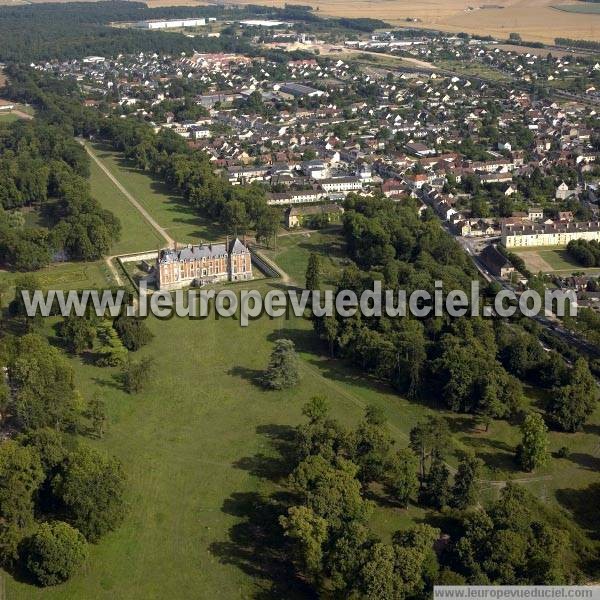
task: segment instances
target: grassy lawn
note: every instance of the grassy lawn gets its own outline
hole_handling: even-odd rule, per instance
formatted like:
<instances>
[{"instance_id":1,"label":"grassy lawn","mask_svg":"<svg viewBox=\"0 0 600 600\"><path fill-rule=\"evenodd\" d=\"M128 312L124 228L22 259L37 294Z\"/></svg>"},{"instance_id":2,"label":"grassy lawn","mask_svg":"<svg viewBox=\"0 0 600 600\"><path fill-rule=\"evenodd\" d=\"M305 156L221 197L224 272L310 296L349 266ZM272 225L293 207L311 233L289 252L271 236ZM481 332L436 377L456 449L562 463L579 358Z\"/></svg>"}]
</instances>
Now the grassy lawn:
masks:
<instances>
[{"instance_id":1,"label":"grassy lawn","mask_svg":"<svg viewBox=\"0 0 600 600\"><path fill-rule=\"evenodd\" d=\"M113 283L111 275L104 261L98 261L89 263L56 263L42 269L33 273L39 281L43 289L62 289L67 290L72 289L103 288ZM17 277L19 277L20 273L8 272L0 272L0 280L6 280L12 285Z\"/></svg>"},{"instance_id":2,"label":"grassy lawn","mask_svg":"<svg viewBox=\"0 0 600 600\"><path fill-rule=\"evenodd\" d=\"M9 112L1 112L0 115L0 123L10 123L19 120L20 118L19 116L13 113Z\"/></svg>"},{"instance_id":3,"label":"grassy lawn","mask_svg":"<svg viewBox=\"0 0 600 600\"><path fill-rule=\"evenodd\" d=\"M135 168L124 159L121 154L99 144L92 144L94 151L112 173L120 182L144 207L160 225L164 227L173 238L180 242L216 241L225 235L221 228L198 216L178 193L162 182ZM146 249L152 247L152 243L149 239Z\"/></svg>"},{"instance_id":4,"label":"grassy lawn","mask_svg":"<svg viewBox=\"0 0 600 600\"><path fill-rule=\"evenodd\" d=\"M277 247L264 252L295 280L299 285L304 283L307 264L310 253L315 252L321 256L322 278L325 285L333 285L341 267L345 262L344 243L339 228L332 228L324 231L303 233L293 232L280 236L277 241Z\"/></svg>"},{"instance_id":5,"label":"grassy lawn","mask_svg":"<svg viewBox=\"0 0 600 600\"><path fill-rule=\"evenodd\" d=\"M390 430L400 448L406 445L409 430L430 408L401 399L388 388L357 374L342 362L323 357L306 320L261 319L242 329L233 319L200 321L150 319L149 325L157 337L141 352L156 357L153 380L147 391L135 396L126 395L115 380L116 371L73 359L79 389L87 396L99 392L108 404L110 427L104 439L94 443L121 457L128 476L128 514L122 527L93 547L86 570L67 584L41 591L8 579L7 592L10 599L61 598L248 598L267 585L273 566L261 551L260 539L241 535L266 496L279 488L277 444L300 419L301 405L314 394L325 394L330 400L334 415L347 426L356 425L367 402L380 405L388 415ZM545 499L552 502L558 489L583 487L599 477L594 471L599 459L593 455L600 420L597 415L589 430L575 436L552 435L553 451L570 439L571 458L552 461L553 480L534 479L551 471L537 472L530 486ZM474 446L483 459L514 471L510 457L519 435L516 429L505 423L493 423L489 434L472 433L473 423L469 417L446 414L456 435L456 447ZM273 341L280 337L292 337L301 353L301 385L286 392L265 392L254 383L266 363ZM373 529L383 537L425 516L425 510L378 507L373 517ZM294 598L292 590L279 597Z\"/></svg>"},{"instance_id":6,"label":"grassy lawn","mask_svg":"<svg viewBox=\"0 0 600 600\"><path fill-rule=\"evenodd\" d=\"M98 166L94 161L90 161L90 183L93 195L101 204L105 208L111 211L120 219L122 227L121 240L113 245L110 251L114 254L120 254L152 249L165 242L151 226Z\"/></svg>"},{"instance_id":7,"label":"grassy lawn","mask_svg":"<svg viewBox=\"0 0 600 600\"><path fill-rule=\"evenodd\" d=\"M426 415L440 409L401 398L388 387L351 368L347 362L326 357L307 320L263 317L242 329L234 319L215 319L211 316L204 320L149 318L148 323L156 338L136 356L153 356L155 361L148 390L130 397L120 387L115 369L97 367L82 359L72 358L78 389L88 398L97 393L106 401L110 424L104 439L89 441L121 458L128 477L128 512L123 525L91 548L91 556L83 571L66 584L42 590L6 577L6 596L12 600L144 599L233 598L267 597L292 599L303 597L278 577L277 555L255 526L269 506L267 497L281 489L282 457L279 451L293 426L302 421L301 407L312 395L327 395L334 415L345 427L355 426L370 402L382 407L389 421L389 430L399 448L407 445L409 430ZM456 451L472 447L486 463L485 478L493 480L514 476L549 504L564 501L565 490L581 490L600 479L598 436L600 429L600 409L581 434L550 434L552 452L565 445L572 449L569 459L553 458L549 466L532 476L516 470L512 457L520 436L518 428L503 421L494 422L486 434L472 417L441 411L454 433L450 464L456 465ZM343 245L338 232L331 231L283 236L269 255L296 280L302 282L310 251L322 254L325 280L330 285L343 262ZM293 339L300 354L301 382L297 388L281 392L264 392L255 381L267 364L274 340L283 337ZM38 273L47 286L77 287L104 276L105 263L57 265ZM403 510L382 504L375 509L371 524L374 532L386 539L395 531L427 518L427 511L414 507ZM123 177L122 182L142 201L140 177L149 178L109 162ZM148 204L156 203L155 214L174 219L169 198L153 192ZM575 506L577 523L589 524L592 507ZM134 244L137 232L127 227L122 244ZM499 486L487 482L484 498L495 497ZM540 407L544 399L528 390L529 403ZM263 280L255 287L266 292L272 284ZM278 588L270 590L274 578Z\"/></svg>"},{"instance_id":8,"label":"grassy lawn","mask_svg":"<svg viewBox=\"0 0 600 600\"><path fill-rule=\"evenodd\" d=\"M536 273L541 270L544 272L561 272L564 274L569 274L573 272L600 273L600 269L591 269L583 267L571 258L565 247L552 247L521 249L511 250L522 257L528 267L532 272Z\"/></svg>"}]
</instances>

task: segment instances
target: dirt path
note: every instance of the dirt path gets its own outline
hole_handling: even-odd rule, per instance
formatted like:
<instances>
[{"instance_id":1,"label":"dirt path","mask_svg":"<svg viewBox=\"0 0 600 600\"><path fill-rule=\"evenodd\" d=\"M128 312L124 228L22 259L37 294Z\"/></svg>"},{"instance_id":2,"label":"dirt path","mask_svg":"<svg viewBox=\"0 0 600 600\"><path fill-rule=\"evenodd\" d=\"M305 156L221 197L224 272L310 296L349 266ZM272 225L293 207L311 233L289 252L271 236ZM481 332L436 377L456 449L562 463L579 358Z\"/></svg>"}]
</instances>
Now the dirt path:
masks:
<instances>
[{"instance_id":1,"label":"dirt path","mask_svg":"<svg viewBox=\"0 0 600 600\"><path fill-rule=\"evenodd\" d=\"M134 197L125 188L97 156L93 151L89 145L82 140L79 140L86 150L92 159L126 198L142 215L145 219L159 234L167 243L170 247L174 247L175 241L167 232Z\"/></svg>"},{"instance_id":2,"label":"dirt path","mask_svg":"<svg viewBox=\"0 0 600 600\"><path fill-rule=\"evenodd\" d=\"M33 115L27 113L23 111L17 109L13 109L13 110L9 112L9 114L13 114L25 120L30 120L34 118Z\"/></svg>"},{"instance_id":3,"label":"dirt path","mask_svg":"<svg viewBox=\"0 0 600 600\"><path fill-rule=\"evenodd\" d=\"M118 286L123 286L123 281L117 269L114 265L112 260L116 258L115 256L110 256L105 258L105 261L108 267Z\"/></svg>"}]
</instances>

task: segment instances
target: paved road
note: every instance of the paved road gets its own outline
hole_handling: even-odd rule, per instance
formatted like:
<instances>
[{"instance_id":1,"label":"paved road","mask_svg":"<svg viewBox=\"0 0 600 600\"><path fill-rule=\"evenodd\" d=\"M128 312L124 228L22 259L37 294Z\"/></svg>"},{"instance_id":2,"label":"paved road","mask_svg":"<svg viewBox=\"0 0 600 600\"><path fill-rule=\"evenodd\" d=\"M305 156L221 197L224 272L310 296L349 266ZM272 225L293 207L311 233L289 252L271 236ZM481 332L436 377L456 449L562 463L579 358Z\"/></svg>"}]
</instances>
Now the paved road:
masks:
<instances>
[{"instance_id":1,"label":"paved road","mask_svg":"<svg viewBox=\"0 0 600 600\"><path fill-rule=\"evenodd\" d=\"M127 199L142 215L145 219L159 234L167 243L170 247L174 247L175 241L167 232L148 212L123 186L113 175L100 159L99 159L90 146L80 139L79 141L84 147L92 159Z\"/></svg>"}]
</instances>

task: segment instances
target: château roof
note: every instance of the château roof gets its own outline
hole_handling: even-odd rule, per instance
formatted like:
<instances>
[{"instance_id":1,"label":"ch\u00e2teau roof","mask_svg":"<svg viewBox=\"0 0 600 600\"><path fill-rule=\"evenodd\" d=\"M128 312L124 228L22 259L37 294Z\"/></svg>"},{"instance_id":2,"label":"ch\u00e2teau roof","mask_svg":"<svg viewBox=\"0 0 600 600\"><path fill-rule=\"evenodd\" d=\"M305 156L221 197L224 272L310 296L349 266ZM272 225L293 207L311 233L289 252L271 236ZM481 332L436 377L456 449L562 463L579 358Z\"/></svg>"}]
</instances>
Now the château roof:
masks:
<instances>
[{"instance_id":1,"label":"ch\u00e2teau roof","mask_svg":"<svg viewBox=\"0 0 600 600\"><path fill-rule=\"evenodd\" d=\"M247 247L237 238L227 243L193 245L189 244L181 248L168 248L160 251L158 261L162 264L167 264L175 262L183 262L204 259L224 258L231 254L242 254L248 252Z\"/></svg>"}]
</instances>

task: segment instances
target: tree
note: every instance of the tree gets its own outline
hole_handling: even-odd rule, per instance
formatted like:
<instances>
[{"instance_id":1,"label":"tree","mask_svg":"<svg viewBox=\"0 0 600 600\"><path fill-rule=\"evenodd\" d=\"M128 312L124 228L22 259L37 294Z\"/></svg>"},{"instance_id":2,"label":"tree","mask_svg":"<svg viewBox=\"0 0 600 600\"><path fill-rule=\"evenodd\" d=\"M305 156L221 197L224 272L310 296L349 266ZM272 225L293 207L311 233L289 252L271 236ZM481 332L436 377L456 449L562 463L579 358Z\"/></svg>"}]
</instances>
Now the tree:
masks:
<instances>
[{"instance_id":1,"label":"tree","mask_svg":"<svg viewBox=\"0 0 600 600\"><path fill-rule=\"evenodd\" d=\"M256 238L258 242L263 242L269 247L271 240L274 240L276 244L278 230L280 223L280 217L279 212L271 207L266 207L266 209L262 210L257 217L255 222Z\"/></svg>"},{"instance_id":2,"label":"tree","mask_svg":"<svg viewBox=\"0 0 600 600\"><path fill-rule=\"evenodd\" d=\"M57 349L49 345L45 339L33 334L28 334L18 339L15 356L9 363L9 377L11 385L15 391L11 409L17 421L24 429L29 430L45 427L52 427L58 429L71 429L75 424L79 414L78 399L74 386L74 374L71 366Z\"/></svg>"},{"instance_id":3,"label":"tree","mask_svg":"<svg viewBox=\"0 0 600 600\"><path fill-rule=\"evenodd\" d=\"M323 547L327 539L328 529L328 524L326 520L315 513L311 508L303 506L293 506L288 509L288 515L280 517L279 521L284 531L284 535L294 540L296 560L301 566L301 571L307 574L313 581L318 580L323 568Z\"/></svg>"},{"instance_id":4,"label":"tree","mask_svg":"<svg viewBox=\"0 0 600 600\"><path fill-rule=\"evenodd\" d=\"M590 371L586 360L578 357L569 375L569 384L554 390L554 395L549 407L549 415L558 426L565 431L575 432L581 429L587 419L593 412L597 404L598 394L595 381Z\"/></svg>"},{"instance_id":5,"label":"tree","mask_svg":"<svg viewBox=\"0 0 600 600\"><path fill-rule=\"evenodd\" d=\"M346 598L352 596L351 591L358 586L361 568L369 554L369 546L373 543L367 526L357 521L350 521L345 523L336 531L334 535L330 535L329 551L327 552L325 568L332 587L340 592L340 597Z\"/></svg>"},{"instance_id":6,"label":"tree","mask_svg":"<svg viewBox=\"0 0 600 600\"><path fill-rule=\"evenodd\" d=\"M430 417L426 420L416 425L410 432L410 447L419 458L419 464L421 480L424 481L427 461L433 454L441 454L448 445L450 437L450 432L446 421L441 417L435 415Z\"/></svg>"},{"instance_id":7,"label":"tree","mask_svg":"<svg viewBox=\"0 0 600 600\"><path fill-rule=\"evenodd\" d=\"M345 522L354 520L365 524L372 511L372 506L370 502L364 500L361 493L361 485L357 478L358 467L350 461L338 457L333 465L321 455L312 455L301 462L292 473L290 477L290 485L299 495L304 505L309 507L318 515L324 518L330 527L338 528Z\"/></svg>"},{"instance_id":8,"label":"tree","mask_svg":"<svg viewBox=\"0 0 600 600\"><path fill-rule=\"evenodd\" d=\"M248 216L246 212L246 208L243 202L237 200L233 200L225 204L222 213L222 218L224 223L228 230L232 232L235 237L240 232L244 233L248 226Z\"/></svg>"},{"instance_id":9,"label":"tree","mask_svg":"<svg viewBox=\"0 0 600 600\"><path fill-rule=\"evenodd\" d=\"M520 465L523 470L531 472L547 463L549 458L547 434L547 428L541 415L533 412L526 416L521 426L522 440L521 444L517 447L517 458Z\"/></svg>"},{"instance_id":10,"label":"tree","mask_svg":"<svg viewBox=\"0 0 600 600\"><path fill-rule=\"evenodd\" d=\"M384 477L389 454L392 444L391 436L385 424L385 419L381 410L376 405L369 405L365 411L365 417L351 437L350 442L351 447L350 452L352 460L360 467L359 477L362 482L381 481Z\"/></svg>"},{"instance_id":11,"label":"tree","mask_svg":"<svg viewBox=\"0 0 600 600\"><path fill-rule=\"evenodd\" d=\"M320 281L321 271L320 258L318 254L314 253L310 253L306 273L306 286L305 286L307 290L318 290L320 287Z\"/></svg>"},{"instance_id":12,"label":"tree","mask_svg":"<svg viewBox=\"0 0 600 600\"><path fill-rule=\"evenodd\" d=\"M426 506L430 506L439 510L445 506L448 502L450 494L449 479L449 470L439 453L435 451L429 471L426 475L419 493L419 501Z\"/></svg>"},{"instance_id":13,"label":"tree","mask_svg":"<svg viewBox=\"0 0 600 600\"><path fill-rule=\"evenodd\" d=\"M334 316L326 316L320 320L321 326L321 338L327 342L330 356L333 357L338 334L338 322Z\"/></svg>"},{"instance_id":14,"label":"tree","mask_svg":"<svg viewBox=\"0 0 600 600\"><path fill-rule=\"evenodd\" d=\"M43 586L55 585L65 581L72 576L86 559L88 554L86 541L84 537L78 530L63 522L41 523L35 534L28 539L25 545L25 563L29 571L38 583Z\"/></svg>"},{"instance_id":15,"label":"tree","mask_svg":"<svg viewBox=\"0 0 600 600\"><path fill-rule=\"evenodd\" d=\"M144 320L124 315L121 315L114 320L113 325L119 336L124 346L131 351L136 351L151 341L154 336L147 326Z\"/></svg>"},{"instance_id":16,"label":"tree","mask_svg":"<svg viewBox=\"0 0 600 600\"><path fill-rule=\"evenodd\" d=\"M64 339L67 349L74 354L81 354L84 350L88 350L92 348L96 335L96 328L92 320L85 317L80 317L74 315L66 317L60 325L59 332L60 336Z\"/></svg>"},{"instance_id":17,"label":"tree","mask_svg":"<svg viewBox=\"0 0 600 600\"><path fill-rule=\"evenodd\" d=\"M280 390L293 387L298 384L299 380L298 361L293 341L287 339L279 339L275 343L270 359L269 364L263 376L262 380L263 386L269 389Z\"/></svg>"},{"instance_id":18,"label":"tree","mask_svg":"<svg viewBox=\"0 0 600 600\"><path fill-rule=\"evenodd\" d=\"M463 510L468 507L474 505L477 499L477 479L482 466L482 461L473 455L465 453L460 458L452 489L450 504L455 508Z\"/></svg>"},{"instance_id":19,"label":"tree","mask_svg":"<svg viewBox=\"0 0 600 600\"><path fill-rule=\"evenodd\" d=\"M308 418L308 423L299 425L296 430L296 442L295 447L296 455L300 461L312 455L320 455L325 458L333 461L346 446L346 435L336 420L329 418L329 407L325 398L317 395L302 407L302 414Z\"/></svg>"},{"instance_id":20,"label":"tree","mask_svg":"<svg viewBox=\"0 0 600 600\"><path fill-rule=\"evenodd\" d=\"M120 463L116 458L108 456L88 447L81 446L69 455L62 471L52 480L52 489L57 499L61 502L66 520L79 529L89 541L95 542L106 533L114 529L122 520L124 513L124 474Z\"/></svg>"},{"instance_id":21,"label":"tree","mask_svg":"<svg viewBox=\"0 0 600 600\"><path fill-rule=\"evenodd\" d=\"M413 319L402 319L398 325L396 336L396 345L397 361L395 372L393 377L394 385L399 391L407 394L411 398L415 398L418 394L420 387L422 371L427 357L426 344L423 323Z\"/></svg>"},{"instance_id":22,"label":"tree","mask_svg":"<svg viewBox=\"0 0 600 600\"><path fill-rule=\"evenodd\" d=\"M417 474L418 466L418 460L413 451L409 447L398 451L390 460L387 470L387 486L395 500L402 506L407 508L410 498L416 494L419 486L419 482Z\"/></svg>"},{"instance_id":23,"label":"tree","mask_svg":"<svg viewBox=\"0 0 600 600\"><path fill-rule=\"evenodd\" d=\"M153 363L152 358L147 357L139 361L134 361L130 359L128 361L124 366L122 372L122 379L125 390L129 393L137 393L143 390L148 383L151 377L151 370Z\"/></svg>"},{"instance_id":24,"label":"tree","mask_svg":"<svg viewBox=\"0 0 600 600\"><path fill-rule=\"evenodd\" d=\"M34 498L44 478L44 473L38 452L34 447L24 447L12 440L6 440L0 446L0 558L4 564L9 564L18 558L18 545L25 531L32 526L34 517Z\"/></svg>"}]
</instances>

